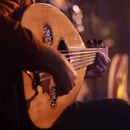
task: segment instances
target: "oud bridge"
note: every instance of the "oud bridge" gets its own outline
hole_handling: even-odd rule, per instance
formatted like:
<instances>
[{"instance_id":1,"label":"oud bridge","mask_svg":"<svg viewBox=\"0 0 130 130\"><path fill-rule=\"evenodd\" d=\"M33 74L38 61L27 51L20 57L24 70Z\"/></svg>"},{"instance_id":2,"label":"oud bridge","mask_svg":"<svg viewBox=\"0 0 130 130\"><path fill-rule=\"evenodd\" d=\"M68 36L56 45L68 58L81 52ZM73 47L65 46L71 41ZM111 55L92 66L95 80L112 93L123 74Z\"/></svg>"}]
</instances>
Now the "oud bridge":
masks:
<instances>
[{"instance_id":1,"label":"oud bridge","mask_svg":"<svg viewBox=\"0 0 130 130\"><path fill-rule=\"evenodd\" d=\"M37 71L34 72L26 71L27 76L28 75L32 82L32 89L35 90L35 94L32 98L31 100L33 100L39 93L40 92L44 93L42 94L47 93L49 95L50 99L50 100L49 102L51 107L55 107L56 106L56 102L57 98L55 84L51 75L46 73L41 73Z\"/></svg>"}]
</instances>

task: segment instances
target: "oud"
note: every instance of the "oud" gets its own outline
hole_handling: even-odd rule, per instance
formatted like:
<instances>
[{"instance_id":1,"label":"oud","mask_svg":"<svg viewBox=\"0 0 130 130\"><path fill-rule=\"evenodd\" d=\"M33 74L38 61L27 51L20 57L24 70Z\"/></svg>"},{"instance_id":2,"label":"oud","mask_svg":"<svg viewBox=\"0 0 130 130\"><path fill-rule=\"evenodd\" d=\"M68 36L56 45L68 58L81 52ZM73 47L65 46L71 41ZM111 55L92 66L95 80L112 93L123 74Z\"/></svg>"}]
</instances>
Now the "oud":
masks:
<instances>
[{"instance_id":1,"label":"oud","mask_svg":"<svg viewBox=\"0 0 130 130\"><path fill-rule=\"evenodd\" d=\"M34 125L40 128L49 128L54 125L54 124L61 115L64 110L70 105L74 102L81 88L85 73L87 66L93 63L95 59L96 55L97 52L101 51L101 52L106 50L106 48L86 48L79 34L73 25L63 13L56 8L50 5L41 3L37 3L28 7L25 11L22 17L21 24L25 27L29 29L42 41L43 41L43 44L48 44L54 48L57 49L64 54L66 58L70 61L74 68L77 72L78 76L76 80L76 85L72 88L74 89L70 90L68 94L61 96L56 96L55 91L55 85L52 76L46 73L40 72L35 72L23 71L24 96L25 98L28 114L31 120ZM59 68L60 70L60 66L56 66ZM61 87L63 86L58 86Z\"/></svg>"}]
</instances>

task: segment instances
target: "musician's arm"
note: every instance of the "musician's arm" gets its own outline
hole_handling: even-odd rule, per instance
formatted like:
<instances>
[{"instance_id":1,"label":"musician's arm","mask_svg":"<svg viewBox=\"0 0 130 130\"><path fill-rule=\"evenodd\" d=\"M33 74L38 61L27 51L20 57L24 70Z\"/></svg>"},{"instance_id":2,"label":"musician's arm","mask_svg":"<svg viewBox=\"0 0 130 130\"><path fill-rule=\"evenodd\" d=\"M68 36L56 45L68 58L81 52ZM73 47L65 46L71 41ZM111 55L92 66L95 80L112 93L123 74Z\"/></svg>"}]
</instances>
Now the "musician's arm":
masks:
<instances>
[{"instance_id":1,"label":"musician's arm","mask_svg":"<svg viewBox=\"0 0 130 130\"><path fill-rule=\"evenodd\" d=\"M32 70L36 69L44 71L43 70L49 71L47 70L51 64L52 66L52 64L48 62L53 62L53 61L55 58L56 57L61 57L61 54L60 54L56 51L48 46L46 46L38 39L36 37L31 31L21 26L21 24L17 21L15 20L11 17L10 16L22 6L29 4L30 3L24 3L29 0L25 0L27 1L21 0L7 0L5 1L0 1L0 44L1 42L0 49L0 55L4 65L6 62L6 64L18 67L21 69L27 69ZM48 57L54 57L49 60L48 59L50 58ZM52 63L54 64L56 62ZM46 64L47 62L47 66Z\"/></svg>"},{"instance_id":2,"label":"musician's arm","mask_svg":"<svg viewBox=\"0 0 130 130\"><path fill-rule=\"evenodd\" d=\"M73 68L65 58L65 57L56 50L52 48L49 46L44 45L41 41L39 41L31 31L21 26L20 23L11 18L12 13L16 11L22 6L22 7L30 4L29 1L31 0L2 0L4 1L0 1L0 15L1 13L0 20L0 61L1 59L0 69L4 71L8 71L7 68L11 68L12 70L12 67L17 68L23 70L23 69L45 71L52 74L53 77L56 85L57 91L59 92L59 96L66 93L74 86L74 82L75 78L77 75ZM60 65L60 70L59 68Z\"/></svg>"},{"instance_id":3,"label":"musician's arm","mask_svg":"<svg viewBox=\"0 0 130 130\"><path fill-rule=\"evenodd\" d=\"M2 69L7 69L7 67L12 67L17 68L22 70L24 69L45 71L52 74L54 78L55 82L58 87L57 88L61 95L68 92L70 88L74 85L74 80L76 76L76 73L73 68L64 57L62 54L61 54L56 50L49 46L43 44L40 40L35 37L31 31L21 26L22 25L18 22L17 22L8 16L1 16L0 19L0 60L2 61L0 65L1 70ZM60 65L60 71L59 69L58 65L59 67ZM66 91L61 91L64 90Z\"/></svg>"},{"instance_id":4,"label":"musician's arm","mask_svg":"<svg viewBox=\"0 0 130 130\"><path fill-rule=\"evenodd\" d=\"M39 55L41 54L37 54L41 52L38 50L38 46L40 46L38 39L28 30L22 27L19 22L16 21L11 17L13 13L18 11L21 6L25 6L27 3L26 4L24 0L3 0L5 1L0 1L0 44L1 42L0 51L0 57L2 57L3 64L12 64L18 66L22 69L27 68L27 65L31 65L29 69L33 69L33 65L35 54ZM36 57L38 57L37 55ZM32 66L31 64L32 62ZM30 50L32 51L29 51ZM38 59L37 60L38 62Z\"/></svg>"},{"instance_id":5,"label":"musician's arm","mask_svg":"<svg viewBox=\"0 0 130 130\"><path fill-rule=\"evenodd\" d=\"M0 18L0 35L1 33L0 40L0 44L1 42L0 49L0 56L2 57L3 61L7 63L17 67L18 66L22 69L29 69L33 70L34 68L39 70L41 69L43 70L45 66L45 70L47 70L46 65L47 60L49 62L48 58L51 54L60 55L60 54L53 49L48 46L44 45L40 40L35 37L31 31L21 26L19 22L17 22L11 18L7 16L8 17L4 16ZM43 55L46 53L51 53L49 54ZM46 61L43 61L44 59ZM54 61L49 61L52 62ZM41 60L42 58L43 60ZM53 60L52 58L51 60ZM51 63L50 64L51 66Z\"/></svg>"}]
</instances>

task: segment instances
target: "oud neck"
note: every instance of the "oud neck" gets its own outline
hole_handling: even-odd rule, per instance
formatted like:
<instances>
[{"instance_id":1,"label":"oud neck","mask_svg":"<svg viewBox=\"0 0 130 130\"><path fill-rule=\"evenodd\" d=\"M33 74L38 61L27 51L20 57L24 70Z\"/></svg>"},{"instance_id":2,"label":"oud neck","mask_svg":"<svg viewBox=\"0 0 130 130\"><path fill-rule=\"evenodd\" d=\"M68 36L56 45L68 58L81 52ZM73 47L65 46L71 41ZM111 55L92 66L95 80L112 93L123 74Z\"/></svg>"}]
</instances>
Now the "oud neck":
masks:
<instances>
[{"instance_id":1,"label":"oud neck","mask_svg":"<svg viewBox=\"0 0 130 130\"><path fill-rule=\"evenodd\" d=\"M77 70L88 66L89 65L93 64L95 60L97 52L104 53L108 55L108 47L104 47L106 48L90 48L80 49L82 48L78 49L79 48L69 50L69 52L65 54L64 54L69 61L73 66L75 70Z\"/></svg>"}]
</instances>

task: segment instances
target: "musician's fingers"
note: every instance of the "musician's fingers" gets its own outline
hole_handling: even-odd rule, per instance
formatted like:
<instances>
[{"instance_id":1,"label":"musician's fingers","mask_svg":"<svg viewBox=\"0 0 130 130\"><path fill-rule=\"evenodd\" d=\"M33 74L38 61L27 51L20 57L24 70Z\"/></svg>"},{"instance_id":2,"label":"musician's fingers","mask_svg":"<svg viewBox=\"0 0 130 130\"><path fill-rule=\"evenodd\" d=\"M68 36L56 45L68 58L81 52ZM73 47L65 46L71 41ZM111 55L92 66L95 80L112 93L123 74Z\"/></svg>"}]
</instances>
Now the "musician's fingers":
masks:
<instances>
[{"instance_id":1,"label":"musician's fingers","mask_svg":"<svg viewBox=\"0 0 130 130\"><path fill-rule=\"evenodd\" d=\"M104 53L98 52L97 55L96 59L99 65L103 67L103 66L108 64L109 62L110 64L110 58Z\"/></svg>"},{"instance_id":2,"label":"musician's fingers","mask_svg":"<svg viewBox=\"0 0 130 130\"><path fill-rule=\"evenodd\" d=\"M107 54L103 53L101 53L104 57L104 58L108 65L108 62L109 64L111 60L110 59Z\"/></svg>"},{"instance_id":3,"label":"musician's fingers","mask_svg":"<svg viewBox=\"0 0 130 130\"><path fill-rule=\"evenodd\" d=\"M96 72L100 74L104 74L102 73L106 72L106 66L100 67L102 66L97 65L96 68Z\"/></svg>"}]
</instances>

